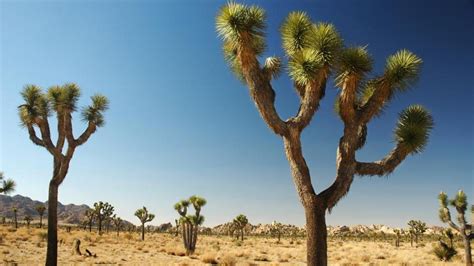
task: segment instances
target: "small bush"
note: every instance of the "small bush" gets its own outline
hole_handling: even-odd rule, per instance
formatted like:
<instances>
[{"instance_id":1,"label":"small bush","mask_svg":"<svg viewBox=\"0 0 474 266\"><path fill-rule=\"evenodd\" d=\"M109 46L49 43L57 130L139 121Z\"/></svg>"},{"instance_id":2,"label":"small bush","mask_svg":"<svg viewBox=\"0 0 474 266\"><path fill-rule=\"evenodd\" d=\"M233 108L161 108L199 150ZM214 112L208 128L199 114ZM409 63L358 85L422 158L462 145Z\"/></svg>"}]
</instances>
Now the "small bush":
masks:
<instances>
[{"instance_id":1,"label":"small bush","mask_svg":"<svg viewBox=\"0 0 474 266\"><path fill-rule=\"evenodd\" d=\"M217 265L218 263L218 262L215 257L214 255L210 254L204 254L201 259L202 262L210 264Z\"/></svg>"},{"instance_id":2,"label":"small bush","mask_svg":"<svg viewBox=\"0 0 474 266\"><path fill-rule=\"evenodd\" d=\"M229 255L225 255L225 257L224 255L220 261L219 265L226 266L235 266L236 264L236 259L233 257Z\"/></svg>"},{"instance_id":3,"label":"small bush","mask_svg":"<svg viewBox=\"0 0 474 266\"><path fill-rule=\"evenodd\" d=\"M433 248L433 252L439 260L444 261L450 261L457 253L457 252L454 248L449 246L445 243L441 241Z\"/></svg>"}]
</instances>

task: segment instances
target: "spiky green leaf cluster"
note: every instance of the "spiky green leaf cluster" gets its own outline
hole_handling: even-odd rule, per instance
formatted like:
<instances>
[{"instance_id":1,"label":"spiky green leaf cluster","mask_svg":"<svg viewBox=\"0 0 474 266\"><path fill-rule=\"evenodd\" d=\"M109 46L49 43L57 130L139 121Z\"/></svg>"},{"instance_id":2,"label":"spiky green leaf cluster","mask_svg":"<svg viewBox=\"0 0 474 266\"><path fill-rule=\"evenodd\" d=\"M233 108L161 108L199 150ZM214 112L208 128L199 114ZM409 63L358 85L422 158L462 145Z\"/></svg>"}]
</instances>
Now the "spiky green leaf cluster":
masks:
<instances>
[{"instance_id":1,"label":"spiky green leaf cluster","mask_svg":"<svg viewBox=\"0 0 474 266\"><path fill-rule=\"evenodd\" d=\"M50 116L51 112L50 103L47 97L42 93L41 88L35 85L26 85L21 93L21 95L25 103L19 106L19 113L20 119L23 125L29 125L34 124L36 119L40 118L44 118Z\"/></svg>"},{"instance_id":2,"label":"spiky green leaf cluster","mask_svg":"<svg viewBox=\"0 0 474 266\"><path fill-rule=\"evenodd\" d=\"M315 79L318 72L324 65L324 61L322 56L313 49L305 49L302 51L297 53L290 59L288 67L290 76L294 81L300 85L306 85Z\"/></svg>"},{"instance_id":3,"label":"spiky green leaf cluster","mask_svg":"<svg viewBox=\"0 0 474 266\"><path fill-rule=\"evenodd\" d=\"M314 42L312 46L323 58L325 64L331 65L336 62L336 60L340 51L343 46L343 41L340 35L333 24L325 23L318 23L313 26L313 32L314 36L312 42Z\"/></svg>"},{"instance_id":4,"label":"spiky green leaf cluster","mask_svg":"<svg viewBox=\"0 0 474 266\"><path fill-rule=\"evenodd\" d=\"M194 225L201 225L204 221L204 217L200 213L202 207L206 205L207 201L204 198L194 195L187 200L182 200L177 203L174 205L174 209L181 215L180 220L179 218L180 223L190 223ZM192 205L195 210L195 215L187 214L189 205Z\"/></svg>"},{"instance_id":5,"label":"spiky green leaf cluster","mask_svg":"<svg viewBox=\"0 0 474 266\"><path fill-rule=\"evenodd\" d=\"M3 172L0 172L0 184L1 182L0 190L0 194L7 194L11 193L15 191L16 183L11 179L5 179L4 174Z\"/></svg>"},{"instance_id":6,"label":"spiky green leaf cluster","mask_svg":"<svg viewBox=\"0 0 474 266\"><path fill-rule=\"evenodd\" d=\"M52 105L53 110L57 112L62 112L60 111L66 110L72 112L77 110L77 103L80 96L80 88L76 84L72 83L68 83L61 86L53 86L48 89L47 96Z\"/></svg>"},{"instance_id":7,"label":"spiky green leaf cluster","mask_svg":"<svg viewBox=\"0 0 474 266\"><path fill-rule=\"evenodd\" d=\"M422 63L421 59L411 52L407 50L401 50L387 58L384 76L385 80L390 84L392 88L399 91L403 91L411 87L418 79L418 78Z\"/></svg>"},{"instance_id":8,"label":"spiky green leaf cluster","mask_svg":"<svg viewBox=\"0 0 474 266\"><path fill-rule=\"evenodd\" d=\"M450 221L451 219L450 213L448 207L448 197L445 192L441 192L438 196L439 204L440 202L439 216L440 220L445 223Z\"/></svg>"},{"instance_id":9,"label":"spiky green leaf cluster","mask_svg":"<svg viewBox=\"0 0 474 266\"><path fill-rule=\"evenodd\" d=\"M288 56L292 56L306 48L308 48L311 46L313 37L313 25L310 19L305 12L291 12L287 17L283 23L280 30L282 39L283 47Z\"/></svg>"},{"instance_id":10,"label":"spiky green leaf cluster","mask_svg":"<svg viewBox=\"0 0 474 266\"><path fill-rule=\"evenodd\" d=\"M453 200L449 201L450 205L454 207L459 211L463 212L464 213L467 209L467 195L461 190L459 190Z\"/></svg>"},{"instance_id":11,"label":"spiky green leaf cluster","mask_svg":"<svg viewBox=\"0 0 474 266\"><path fill-rule=\"evenodd\" d=\"M270 78L276 79L281 73L282 63L280 58L276 57L268 57L265 61L264 63L263 70L269 77Z\"/></svg>"},{"instance_id":12,"label":"spiky green leaf cluster","mask_svg":"<svg viewBox=\"0 0 474 266\"><path fill-rule=\"evenodd\" d=\"M104 96L99 94L97 94L91 97L92 103L91 105L87 107L82 110L82 117L83 121L85 121L93 123L98 127L104 126L105 122L103 112L107 110L109 107L109 103L108 99Z\"/></svg>"},{"instance_id":13,"label":"spiky green leaf cluster","mask_svg":"<svg viewBox=\"0 0 474 266\"><path fill-rule=\"evenodd\" d=\"M151 213L149 213L146 207L142 207L144 208L139 209L135 212L135 216L144 224L144 223L152 221L155 217L155 215Z\"/></svg>"},{"instance_id":14,"label":"spiky green leaf cluster","mask_svg":"<svg viewBox=\"0 0 474 266\"><path fill-rule=\"evenodd\" d=\"M341 51L337 65L337 69L338 73L336 79L336 84L341 87L346 77L350 75L354 76L360 79L364 77L366 73L370 72L372 69L373 61L370 55L365 47L359 47L352 47L346 48Z\"/></svg>"},{"instance_id":15,"label":"spiky green leaf cluster","mask_svg":"<svg viewBox=\"0 0 474 266\"><path fill-rule=\"evenodd\" d=\"M419 105L410 106L400 113L399 118L397 126L395 130L395 137L397 142L405 147L411 153L417 153L422 151L426 145L428 141L430 132L433 127L434 122L432 117L430 113L423 107Z\"/></svg>"},{"instance_id":16,"label":"spiky green leaf cluster","mask_svg":"<svg viewBox=\"0 0 474 266\"><path fill-rule=\"evenodd\" d=\"M224 41L228 45L233 49L237 49L241 46L251 47L257 55L262 53L265 48L264 32L265 26L265 14L264 10L256 6L249 6L232 2L230 2L222 7L216 19L216 28L219 35Z\"/></svg>"},{"instance_id":17,"label":"spiky green leaf cluster","mask_svg":"<svg viewBox=\"0 0 474 266\"><path fill-rule=\"evenodd\" d=\"M238 215L235 219L234 217L233 223L239 227L239 228L243 228L244 227L248 224L248 220L246 216L242 214Z\"/></svg>"}]
</instances>

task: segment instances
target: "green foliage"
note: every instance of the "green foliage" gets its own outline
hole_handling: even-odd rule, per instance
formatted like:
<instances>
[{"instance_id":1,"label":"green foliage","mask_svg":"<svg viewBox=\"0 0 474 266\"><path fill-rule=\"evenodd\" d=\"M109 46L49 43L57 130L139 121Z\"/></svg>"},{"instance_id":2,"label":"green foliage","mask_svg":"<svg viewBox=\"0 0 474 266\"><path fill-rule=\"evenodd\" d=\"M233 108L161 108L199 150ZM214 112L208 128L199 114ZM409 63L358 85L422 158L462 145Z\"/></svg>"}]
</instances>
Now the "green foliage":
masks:
<instances>
[{"instance_id":1,"label":"green foliage","mask_svg":"<svg viewBox=\"0 0 474 266\"><path fill-rule=\"evenodd\" d=\"M402 50L387 58L384 76L385 80L396 90L403 91L407 89L411 86L417 81L421 66L422 60L414 54L407 50Z\"/></svg>"},{"instance_id":2,"label":"green foliage","mask_svg":"<svg viewBox=\"0 0 474 266\"><path fill-rule=\"evenodd\" d=\"M235 218L234 218L233 222L237 227L241 229L245 227L248 223L248 220L246 216L242 214L239 215Z\"/></svg>"},{"instance_id":3,"label":"green foliage","mask_svg":"<svg viewBox=\"0 0 474 266\"><path fill-rule=\"evenodd\" d=\"M35 85L26 85L21 93L21 95L25 103L19 106L19 114L22 125L26 126L26 125L35 123L36 119L41 118L45 118L51 115L50 104L48 98L41 92L41 88Z\"/></svg>"},{"instance_id":4,"label":"green foliage","mask_svg":"<svg viewBox=\"0 0 474 266\"><path fill-rule=\"evenodd\" d=\"M419 105L410 106L400 113L399 118L397 126L395 130L395 138L397 142L407 148L409 152L414 153L418 153L422 151L427 144L430 132L434 124L433 119L430 113L423 107Z\"/></svg>"},{"instance_id":5,"label":"green foliage","mask_svg":"<svg viewBox=\"0 0 474 266\"><path fill-rule=\"evenodd\" d=\"M419 220L411 220L408 222L409 228L409 232L418 236L423 234L427 229L426 223Z\"/></svg>"},{"instance_id":6,"label":"green foliage","mask_svg":"<svg viewBox=\"0 0 474 266\"><path fill-rule=\"evenodd\" d=\"M104 96L99 94L97 94L91 97L92 103L93 104L83 109L82 112L83 121L86 121L94 124L98 127L104 126L105 122L103 112L107 110L109 107L109 103L108 99Z\"/></svg>"},{"instance_id":7,"label":"green foliage","mask_svg":"<svg viewBox=\"0 0 474 266\"><path fill-rule=\"evenodd\" d=\"M42 204L38 204L35 208L38 213L42 216L44 213L46 209L46 207Z\"/></svg>"},{"instance_id":8,"label":"green foliage","mask_svg":"<svg viewBox=\"0 0 474 266\"><path fill-rule=\"evenodd\" d=\"M155 218L155 215L151 213L149 213L146 207L142 207L144 208L139 209L135 212L135 216L139 219L142 224L144 224L151 221Z\"/></svg>"},{"instance_id":9,"label":"green foliage","mask_svg":"<svg viewBox=\"0 0 474 266\"><path fill-rule=\"evenodd\" d=\"M11 179L5 179L4 173L2 172L0 172L0 194L9 194L15 191L16 183Z\"/></svg>"},{"instance_id":10,"label":"green foliage","mask_svg":"<svg viewBox=\"0 0 474 266\"><path fill-rule=\"evenodd\" d=\"M444 261L450 261L457 253L457 252L454 248L454 247L448 245L442 241L439 241L435 246L432 251L439 260Z\"/></svg>"},{"instance_id":11,"label":"green foliage","mask_svg":"<svg viewBox=\"0 0 474 266\"><path fill-rule=\"evenodd\" d=\"M276 79L281 73L281 59L277 57L268 57L265 61L263 68L263 70L269 77Z\"/></svg>"},{"instance_id":12,"label":"green foliage","mask_svg":"<svg viewBox=\"0 0 474 266\"><path fill-rule=\"evenodd\" d=\"M174 209L178 212L181 217L180 216L179 223L181 224L185 223L189 223L193 225L201 225L204 223L205 217L200 214L202 207L206 205L207 201L204 198L194 195L187 200L182 200L177 203L174 205ZM192 215L188 214L188 208L190 204L192 205L195 211L195 215Z\"/></svg>"},{"instance_id":13,"label":"green foliage","mask_svg":"<svg viewBox=\"0 0 474 266\"><path fill-rule=\"evenodd\" d=\"M313 49L305 49L293 55L288 65L289 73L290 77L297 83L301 85L306 85L315 79L315 77L318 72L324 65L324 61L322 56Z\"/></svg>"},{"instance_id":14,"label":"green foliage","mask_svg":"<svg viewBox=\"0 0 474 266\"><path fill-rule=\"evenodd\" d=\"M330 65L334 64L338 58L338 55L343 45L343 41L339 34L334 25L326 23L318 23L313 26L312 48L316 50L321 55L323 59L325 64Z\"/></svg>"},{"instance_id":15,"label":"green foliage","mask_svg":"<svg viewBox=\"0 0 474 266\"><path fill-rule=\"evenodd\" d=\"M251 47L255 54L261 54L265 48L264 34L265 24L265 13L263 9L255 6L249 6L232 2L229 2L228 4L222 7L216 19L216 28L219 35L224 41L227 44L236 49L242 45L247 45L247 47Z\"/></svg>"},{"instance_id":16,"label":"green foliage","mask_svg":"<svg viewBox=\"0 0 474 266\"><path fill-rule=\"evenodd\" d=\"M365 47L350 47L342 50L338 61L337 68L338 74L336 78L336 82L337 86L342 87L344 81L346 77L350 75L354 76L360 79L364 77L364 75L372 70L373 61L371 57Z\"/></svg>"},{"instance_id":17,"label":"green foliage","mask_svg":"<svg viewBox=\"0 0 474 266\"><path fill-rule=\"evenodd\" d=\"M313 40L313 25L310 19L305 12L291 12L283 23L281 27L281 35L284 49L287 55L291 57L306 48L310 47Z\"/></svg>"},{"instance_id":18,"label":"green foliage","mask_svg":"<svg viewBox=\"0 0 474 266\"><path fill-rule=\"evenodd\" d=\"M48 89L47 95L48 99L51 103L53 109L57 112L62 112L63 110L72 111L77 111L77 103L80 96L80 88L76 84L72 83L68 83L61 86L53 86Z\"/></svg>"}]
</instances>

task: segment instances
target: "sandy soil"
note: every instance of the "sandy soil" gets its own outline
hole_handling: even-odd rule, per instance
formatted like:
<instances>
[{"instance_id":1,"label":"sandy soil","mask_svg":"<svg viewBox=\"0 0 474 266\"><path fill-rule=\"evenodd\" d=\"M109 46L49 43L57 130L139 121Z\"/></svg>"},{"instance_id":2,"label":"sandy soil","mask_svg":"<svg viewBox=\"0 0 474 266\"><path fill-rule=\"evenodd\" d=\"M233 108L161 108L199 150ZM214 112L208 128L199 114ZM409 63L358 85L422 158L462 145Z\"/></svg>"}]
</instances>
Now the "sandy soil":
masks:
<instances>
[{"instance_id":1,"label":"sandy soil","mask_svg":"<svg viewBox=\"0 0 474 266\"><path fill-rule=\"evenodd\" d=\"M258 237L250 237L241 242L226 236L199 236L196 253L190 257L185 256L181 238L168 234L146 234L146 241L141 241L138 233L121 233L118 238L115 233L104 234L100 237L96 232L91 233L74 229L69 233L60 229L59 261L60 265L107 264L134 265L205 265L211 263L219 263L219 265L305 265L305 250L304 239L283 239L279 244L275 239ZM329 265L463 265L463 250L461 246L457 249L459 253L452 262L442 263L431 253L432 243L422 243L422 247L417 248L411 247L409 243L402 242L401 247L396 248L392 243L364 241L360 242L352 241L329 240ZM0 226L0 259L6 265L40 265L44 264L46 249L46 229L29 229L22 227L15 231L12 226ZM77 255L72 255L73 240L77 238L82 241L81 250L83 254L86 248L95 253L98 257L88 257Z\"/></svg>"}]
</instances>

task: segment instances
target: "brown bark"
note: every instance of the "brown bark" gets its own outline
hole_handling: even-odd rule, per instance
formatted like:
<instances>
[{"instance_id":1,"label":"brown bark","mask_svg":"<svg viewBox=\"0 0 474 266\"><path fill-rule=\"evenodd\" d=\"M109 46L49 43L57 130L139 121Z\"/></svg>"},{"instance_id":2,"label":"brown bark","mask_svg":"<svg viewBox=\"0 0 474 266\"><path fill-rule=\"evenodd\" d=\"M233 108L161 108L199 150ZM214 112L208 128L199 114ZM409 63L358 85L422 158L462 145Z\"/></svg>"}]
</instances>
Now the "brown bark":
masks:
<instances>
[{"instance_id":1,"label":"brown bark","mask_svg":"<svg viewBox=\"0 0 474 266\"><path fill-rule=\"evenodd\" d=\"M48 205L48 240L46 262L46 266L57 266L57 253L58 255L57 242L58 237L57 234L57 214L58 192L58 187L53 178L50 182L49 188Z\"/></svg>"},{"instance_id":2,"label":"brown bark","mask_svg":"<svg viewBox=\"0 0 474 266\"><path fill-rule=\"evenodd\" d=\"M319 206L313 205L305 208L306 223L307 241L307 265L327 266L327 232L325 219L325 215L326 209Z\"/></svg>"},{"instance_id":3,"label":"brown bark","mask_svg":"<svg viewBox=\"0 0 474 266\"><path fill-rule=\"evenodd\" d=\"M142 241L146 240L145 239L145 226L143 222L142 224Z\"/></svg>"}]
</instances>

